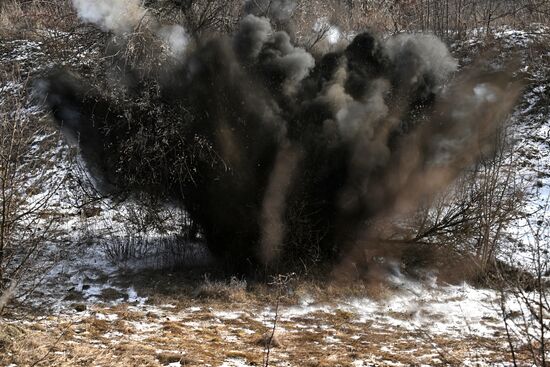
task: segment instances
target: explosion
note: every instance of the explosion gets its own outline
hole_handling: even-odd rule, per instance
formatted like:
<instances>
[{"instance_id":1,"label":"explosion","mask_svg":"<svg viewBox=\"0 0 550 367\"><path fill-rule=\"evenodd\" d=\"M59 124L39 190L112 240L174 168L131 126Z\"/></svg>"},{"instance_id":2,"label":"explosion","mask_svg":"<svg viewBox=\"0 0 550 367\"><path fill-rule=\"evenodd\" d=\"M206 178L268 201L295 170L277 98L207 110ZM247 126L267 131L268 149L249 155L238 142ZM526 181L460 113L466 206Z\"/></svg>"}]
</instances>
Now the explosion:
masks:
<instances>
[{"instance_id":1,"label":"explosion","mask_svg":"<svg viewBox=\"0 0 550 367\"><path fill-rule=\"evenodd\" d=\"M176 62L154 73L154 80L141 80L136 85L155 84L154 104L123 103L78 77L67 71L54 71L40 82L45 100L66 137L79 146L81 156L103 192L145 193L184 208L201 230L212 254L236 271L248 271L260 265L270 267L307 260L340 261L370 246L381 246L382 227L395 216L414 212L418 205L446 188L466 169L494 148L495 134L515 103L520 87L507 72L458 71L458 65L443 42L431 34L406 34L384 37L371 32L358 33L349 44L335 51L315 56L294 44L288 31L276 30L268 17L281 24L293 10L292 2L276 0L268 11L258 11L259 2L248 2L237 32L229 36L205 36L191 43L181 26L161 26L137 1L114 2L73 0L81 18L116 33L126 32L146 18L146 26L175 49ZM149 92L145 87L129 94L138 96Z\"/></svg>"}]
</instances>

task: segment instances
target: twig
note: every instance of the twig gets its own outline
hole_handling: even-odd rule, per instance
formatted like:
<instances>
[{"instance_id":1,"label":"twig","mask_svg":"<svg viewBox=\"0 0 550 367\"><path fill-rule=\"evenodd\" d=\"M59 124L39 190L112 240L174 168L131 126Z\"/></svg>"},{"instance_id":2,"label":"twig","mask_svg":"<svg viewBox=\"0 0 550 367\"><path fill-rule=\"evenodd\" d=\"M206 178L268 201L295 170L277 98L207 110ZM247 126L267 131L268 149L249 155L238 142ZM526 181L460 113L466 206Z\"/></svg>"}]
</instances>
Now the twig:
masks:
<instances>
[{"instance_id":1,"label":"twig","mask_svg":"<svg viewBox=\"0 0 550 367\"><path fill-rule=\"evenodd\" d=\"M37 365L41 362L45 360L52 352L54 348L61 340L66 334L69 329L73 324L73 322L71 322L63 331L55 341L49 348L47 353L32 364L30 367L33 367Z\"/></svg>"}]
</instances>

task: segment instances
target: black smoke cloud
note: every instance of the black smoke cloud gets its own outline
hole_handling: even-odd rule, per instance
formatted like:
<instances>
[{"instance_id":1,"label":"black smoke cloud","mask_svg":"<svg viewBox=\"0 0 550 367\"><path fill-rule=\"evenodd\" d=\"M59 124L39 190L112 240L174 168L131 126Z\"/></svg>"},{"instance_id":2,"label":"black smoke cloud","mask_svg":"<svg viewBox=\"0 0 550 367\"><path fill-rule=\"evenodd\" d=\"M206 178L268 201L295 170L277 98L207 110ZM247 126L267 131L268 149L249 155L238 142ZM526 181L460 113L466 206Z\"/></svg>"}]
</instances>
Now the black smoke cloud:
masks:
<instances>
[{"instance_id":1,"label":"black smoke cloud","mask_svg":"<svg viewBox=\"0 0 550 367\"><path fill-rule=\"evenodd\" d=\"M411 212L421 202L447 187L457 176L491 148L495 132L513 106L519 87L506 72L457 71L457 64L442 42L432 35L400 35L384 39L368 31L357 35L344 50L315 57L293 44L287 32L273 30L268 18L260 17L251 5L236 34L202 40L188 49L180 64L165 71L153 83L159 93L143 104L124 98L114 99L73 74L63 71L53 72L39 83L47 104L64 133L80 146L81 155L104 192L146 193L184 207L202 231L211 252L235 271L246 271L257 266L315 260L337 261L377 242L380 224L399 214Z\"/></svg>"}]
</instances>

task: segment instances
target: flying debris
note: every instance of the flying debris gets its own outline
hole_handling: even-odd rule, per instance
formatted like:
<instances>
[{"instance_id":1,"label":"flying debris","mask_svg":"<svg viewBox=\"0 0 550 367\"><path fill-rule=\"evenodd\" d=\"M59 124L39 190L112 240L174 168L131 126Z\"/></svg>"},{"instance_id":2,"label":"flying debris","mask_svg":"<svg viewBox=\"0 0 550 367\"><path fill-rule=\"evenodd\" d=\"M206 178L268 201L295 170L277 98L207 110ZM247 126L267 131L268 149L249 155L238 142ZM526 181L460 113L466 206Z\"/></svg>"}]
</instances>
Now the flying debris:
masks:
<instances>
[{"instance_id":1,"label":"flying debris","mask_svg":"<svg viewBox=\"0 0 550 367\"><path fill-rule=\"evenodd\" d=\"M54 71L40 82L47 105L66 136L76 143L100 189L106 192L146 193L185 208L200 228L212 253L234 270L245 272L260 266L297 263L301 260L339 261L371 246L381 246L379 226L396 215L410 212L442 190L493 146L495 132L515 103L520 87L506 72L458 71L458 64L441 41L433 35L411 34L383 38L370 32L359 33L344 50L314 56L292 42L292 35L274 28L268 16L278 21L290 18L293 7L289 1L274 1L269 9L261 9L261 1L248 2L238 30L233 35L202 39L190 46L185 31L179 26L161 26L150 20L151 29L176 49L180 62L155 73L155 80L145 80L137 85L155 84L158 96L145 89L137 92L150 97L149 104L127 102L128 98L113 99L111 95L92 87L87 81L67 71ZM124 7L106 7L106 1L73 0L82 18L114 32L127 32L148 13L137 1L126 1Z\"/></svg>"}]
</instances>

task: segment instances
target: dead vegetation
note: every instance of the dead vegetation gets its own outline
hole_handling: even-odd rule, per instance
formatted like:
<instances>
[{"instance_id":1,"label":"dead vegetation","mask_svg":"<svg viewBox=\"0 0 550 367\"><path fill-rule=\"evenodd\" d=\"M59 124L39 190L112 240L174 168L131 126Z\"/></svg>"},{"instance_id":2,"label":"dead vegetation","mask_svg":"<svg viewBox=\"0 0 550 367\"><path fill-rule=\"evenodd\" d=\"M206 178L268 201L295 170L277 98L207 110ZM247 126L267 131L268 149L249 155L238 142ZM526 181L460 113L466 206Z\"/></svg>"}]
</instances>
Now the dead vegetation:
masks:
<instances>
[{"instance_id":1,"label":"dead vegetation","mask_svg":"<svg viewBox=\"0 0 550 367\"><path fill-rule=\"evenodd\" d=\"M54 1L35 0L27 1L7 0L0 3L0 29L3 36L27 36L39 30L50 29L67 29L67 25L73 26L78 23L75 12L71 10L70 1L66 0Z\"/></svg>"},{"instance_id":2,"label":"dead vegetation","mask_svg":"<svg viewBox=\"0 0 550 367\"><path fill-rule=\"evenodd\" d=\"M283 330L274 338L271 332L271 318L259 316L263 306L272 305L279 299L284 306L297 306L307 296L326 304L367 296L371 300L383 302L395 295L396 287L382 281L388 269L381 265L381 271L350 283L315 276L294 282L282 298L276 295L274 289L263 283L234 278L212 276L189 280L188 275L175 272L144 272L135 276L135 285L139 293L149 297L150 304L157 307L171 303L173 314L195 306L202 309L175 320L167 319L166 313L155 309L140 309L131 304L105 305L120 298L120 291L115 288L104 289L100 297L104 305L87 304L77 293L74 306L75 314L66 314L59 318L49 316L12 314L0 321L0 365L45 366L101 365L108 366L126 366L130 365L159 366L177 362L185 366L218 365L230 358L239 359L253 365L262 365L264 356L264 345L271 344L272 365L285 362L300 366L348 366L359 360L380 365L390 361L406 364L457 365L466 360L480 358L489 364L510 360L508 348L502 347L494 339L505 341L503 330L491 337L474 337L469 335L457 340L455 335L430 335L420 330L413 331L390 327L369 320L362 323L357 322L355 314L342 310L331 313L319 311L300 317L281 320L277 328ZM12 1L0 3L0 39L24 38L43 42L48 58L63 59L73 55L64 48L68 44L78 44L85 49L100 42L101 37L96 30L83 29L67 1ZM475 174L488 178L486 185L477 188L488 195L476 197L477 201L457 203L458 213L484 217L485 225L477 228L479 242L474 245L482 265L472 262L470 269L462 266L472 258L456 260L449 264L450 251L438 250L435 256L448 272L449 278L439 278L451 282L475 278L475 272L490 263L500 234L485 231L494 224L500 229L515 212L498 200L498 193L509 189L507 172L500 176L494 170L505 170L504 157L498 166L480 166ZM373 7L348 17L343 4L320 4L330 23L347 30L359 29L368 22L377 30L417 29L413 23L405 23L407 8L395 13L402 17L399 21L387 17L388 8ZM198 4L182 16L197 25L197 34L218 27L229 29L234 26L231 17L235 9L213 7L214 1ZM417 218L427 223L435 216L441 220L433 222L432 228L440 229L440 241L449 241L448 226L455 218L468 225L468 220L435 207L435 212L426 212ZM318 16L307 2L303 2L294 20L298 26L307 29L313 26ZM517 362L529 361L541 345L534 340L515 349ZM326 34L303 37L303 42L308 48L327 47L323 40ZM436 15L428 10L431 2L417 11L429 14L420 28L429 28ZM388 317L405 321L414 319L415 314L389 311ZM410 269L425 260L407 252ZM473 228L464 226L464 231L451 240L461 243ZM112 249L136 249L130 240L117 247L117 243L111 243ZM59 213L54 210L40 213L42 219L55 219ZM20 66L7 62L0 66L0 70L12 72ZM486 203L476 211L459 211L473 204ZM219 318L228 309L235 312L236 318ZM491 15L487 13L476 21L480 24L488 20L491 27ZM93 74L94 66L80 65L84 72ZM83 209L83 215L89 219L99 214ZM546 46L540 44L534 55L542 54ZM508 200L522 200L519 196L511 195ZM521 325L520 314L515 314L516 323ZM113 320L98 315L117 315ZM497 207L497 211L483 211L492 206ZM504 14L496 24L511 15ZM1 43L0 49L11 47ZM227 12L222 18L217 12ZM93 36L84 43L87 34ZM536 321L544 319L541 313Z\"/></svg>"},{"instance_id":3,"label":"dead vegetation","mask_svg":"<svg viewBox=\"0 0 550 367\"><path fill-rule=\"evenodd\" d=\"M151 324L146 316L139 318L126 319L127 314L115 308L94 307L91 315L71 317L72 321L59 323L53 318L40 318L20 327L9 324L2 326L0 364L8 364L47 366L69 366L85 364L120 366L130 365L163 366L175 362L188 366L219 365L233 357L251 365L261 365L263 356L263 341L268 329L264 324L242 317L219 320L216 315L218 311L206 309L192 313L175 321ZM307 318L298 318L280 323L283 330L273 339L271 353L271 365L276 366L283 362L303 366L351 366L354 361L362 360L368 363L400 363L407 365L422 363L432 365L459 364L466 360L481 359L488 364L507 360L506 349L495 348L495 337L468 337L457 339L449 335L429 336L421 330L411 331L397 329L389 330L373 325L358 323L345 314L337 315L319 313ZM529 356L518 350L518 360Z\"/></svg>"}]
</instances>

